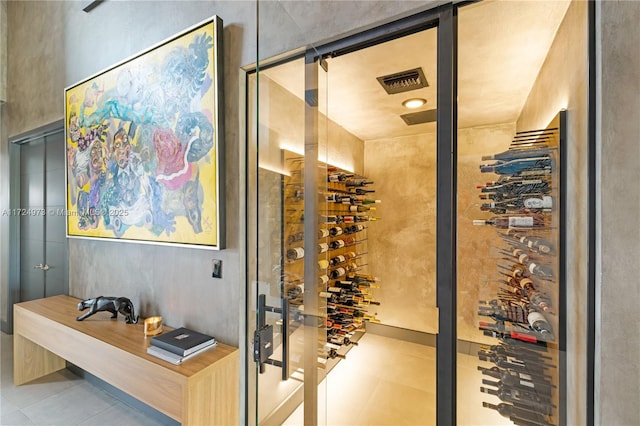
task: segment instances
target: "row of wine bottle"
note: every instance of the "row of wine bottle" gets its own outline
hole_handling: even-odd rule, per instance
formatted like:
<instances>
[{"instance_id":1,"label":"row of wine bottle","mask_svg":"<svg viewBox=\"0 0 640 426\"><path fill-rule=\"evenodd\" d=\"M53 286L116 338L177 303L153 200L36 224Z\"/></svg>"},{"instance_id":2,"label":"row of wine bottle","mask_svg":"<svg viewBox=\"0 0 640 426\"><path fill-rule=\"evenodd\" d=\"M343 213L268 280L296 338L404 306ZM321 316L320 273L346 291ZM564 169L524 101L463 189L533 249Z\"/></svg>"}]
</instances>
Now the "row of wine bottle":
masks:
<instances>
[{"instance_id":1,"label":"row of wine bottle","mask_svg":"<svg viewBox=\"0 0 640 426\"><path fill-rule=\"evenodd\" d=\"M341 249L347 247L351 247L365 241L363 238L359 240L352 236L348 236L343 238L335 239L329 242L321 242L317 244L318 253L327 253L325 252ZM286 251L286 256L289 261L293 261L298 260L303 258L305 252L303 246L296 247L290 248Z\"/></svg>"},{"instance_id":2,"label":"row of wine bottle","mask_svg":"<svg viewBox=\"0 0 640 426\"><path fill-rule=\"evenodd\" d=\"M474 225L493 226L502 245L495 251L502 257L497 261L498 284L496 297L479 301L478 316L487 318L479 320L479 328L488 336L496 337L499 343L478 351L479 360L491 362L496 365L490 368L478 367L483 374L497 380L483 379L480 389L483 393L497 397L501 403L484 402L483 407L495 410L517 425L553 425L557 409L555 402L557 390L549 371L556 367L546 351L547 343L555 341L554 327L550 319L554 316L553 299L545 290L555 282L555 244L547 237L554 234L552 215L556 205L553 194L554 184L552 147L531 140L545 131L516 135L509 150L481 158L492 163L481 164L480 169L482 173L495 173L499 178L478 186L481 201L480 210L495 214L491 218L473 221Z\"/></svg>"},{"instance_id":3,"label":"row of wine bottle","mask_svg":"<svg viewBox=\"0 0 640 426\"><path fill-rule=\"evenodd\" d=\"M367 223L379 220L375 215L376 207L381 201L373 198L372 180L332 167L327 167L328 191L324 195L326 202L320 215L317 248L318 253L324 253L319 258L318 296L325 301L320 304L326 306L326 315L320 327L326 330L326 341L318 343L322 358L343 358L345 353L341 349L353 345L366 320L378 322L374 308L379 304L373 297L373 290L379 286L376 279L360 272L366 265L366 237ZM290 278L300 276L302 272L302 262L296 262L306 256L303 244L305 236L299 225L304 221L302 201L305 192L295 183L301 180L301 172L286 178L285 202L292 201L289 207L300 220L287 227L290 231L286 237L285 258L285 268L290 268ZM293 308L300 312L304 312L304 283L295 280L284 283L284 292ZM294 315L299 321L303 321L304 315Z\"/></svg>"},{"instance_id":4,"label":"row of wine bottle","mask_svg":"<svg viewBox=\"0 0 640 426\"><path fill-rule=\"evenodd\" d=\"M483 407L495 410L515 424L524 426L535 425L547 426L553 424L552 420L557 408L555 401L556 387L552 382L554 377L546 372L551 369L555 368L552 357L548 356L543 346L527 344L516 339L504 339L497 345L484 347L477 353L480 360L494 363L492 367L477 366L482 374L498 380L483 379L480 391L498 398L501 402L497 404L483 402Z\"/></svg>"}]
</instances>

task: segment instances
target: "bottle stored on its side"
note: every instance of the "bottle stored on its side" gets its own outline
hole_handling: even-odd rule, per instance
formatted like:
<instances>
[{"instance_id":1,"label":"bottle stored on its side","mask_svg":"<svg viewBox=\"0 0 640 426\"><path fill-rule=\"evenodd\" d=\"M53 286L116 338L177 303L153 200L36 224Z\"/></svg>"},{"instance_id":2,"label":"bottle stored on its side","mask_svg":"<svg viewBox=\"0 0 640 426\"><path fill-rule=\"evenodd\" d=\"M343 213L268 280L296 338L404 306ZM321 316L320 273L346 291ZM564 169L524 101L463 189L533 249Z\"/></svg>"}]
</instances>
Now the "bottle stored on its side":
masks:
<instances>
[{"instance_id":1,"label":"bottle stored on its side","mask_svg":"<svg viewBox=\"0 0 640 426\"><path fill-rule=\"evenodd\" d=\"M372 181L368 181L367 179L361 178L349 178L344 181L345 185L348 187L360 187L375 183Z\"/></svg>"},{"instance_id":2,"label":"bottle stored on its side","mask_svg":"<svg viewBox=\"0 0 640 426\"><path fill-rule=\"evenodd\" d=\"M551 168L551 159L547 156L538 156L540 157L525 158L509 160L507 161L499 160L492 164L482 165L480 167L480 172L492 172L498 174L507 174L512 175L527 171L542 171Z\"/></svg>"},{"instance_id":3,"label":"bottle stored on its side","mask_svg":"<svg viewBox=\"0 0 640 426\"><path fill-rule=\"evenodd\" d=\"M348 180L352 178L354 175L341 172L335 172L337 173L332 173L327 176L327 181L330 182L343 182Z\"/></svg>"},{"instance_id":4,"label":"bottle stored on its side","mask_svg":"<svg viewBox=\"0 0 640 426\"><path fill-rule=\"evenodd\" d=\"M502 229L527 229L544 227L544 218L536 215L532 215L530 216L497 216L484 220L473 220L473 224L482 226L483 225L493 226Z\"/></svg>"},{"instance_id":5,"label":"bottle stored on its side","mask_svg":"<svg viewBox=\"0 0 640 426\"><path fill-rule=\"evenodd\" d=\"M492 155L482 156L482 161L499 160L511 160L525 158L539 157L550 156L550 150L548 147L538 146L527 148L523 148L515 149L511 148L505 151L498 153Z\"/></svg>"},{"instance_id":6,"label":"bottle stored on its side","mask_svg":"<svg viewBox=\"0 0 640 426\"><path fill-rule=\"evenodd\" d=\"M516 404L520 407L527 408L533 411L543 413L550 416L553 412L553 407L547 404L526 399L522 399L517 396L513 393L502 389L498 390L481 387L481 392L493 395L498 397L502 401L509 403Z\"/></svg>"},{"instance_id":7,"label":"bottle stored on its side","mask_svg":"<svg viewBox=\"0 0 640 426\"><path fill-rule=\"evenodd\" d=\"M342 228L338 226L334 226L330 228L329 229L328 231L330 236L335 237L333 236L338 236L343 234L343 228Z\"/></svg>"},{"instance_id":8,"label":"bottle stored on its side","mask_svg":"<svg viewBox=\"0 0 640 426\"><path fill-rule=\"evenodd\" d=\"M504 417L508 418L517 425L522 423L523 420L530 424L544 426L551 425L542 415L532 411L521 408L517 408L510 404L504 403L500 403L496 405L485 402L483 402L483 407L495 410Z\"/></svg>"},{"instance_id":9,"label":"bottle stored on its side","mask_svg":"<svg viewBox=\"0 0 640 426\"><path fill-rule=\"evenodd\" d=\"M552 341L554 339L553 332L551 325L544 316L544 315L539 312L533 311L528 314L528 321L532 329L537 332L544 336L546 340Z\"/></svg>"},{"instance_id":10,"label":"bottle stored on its side","mask_svg":"<svg viewBox=\"0 0 640 426\"><path fill-rule=\"evenodd\" d=\"M296 260L300 259L304 257L304 248L302 247L296 247L287 250L286 255L287 259L292 260Z\"/></svg>"}]
</instances>

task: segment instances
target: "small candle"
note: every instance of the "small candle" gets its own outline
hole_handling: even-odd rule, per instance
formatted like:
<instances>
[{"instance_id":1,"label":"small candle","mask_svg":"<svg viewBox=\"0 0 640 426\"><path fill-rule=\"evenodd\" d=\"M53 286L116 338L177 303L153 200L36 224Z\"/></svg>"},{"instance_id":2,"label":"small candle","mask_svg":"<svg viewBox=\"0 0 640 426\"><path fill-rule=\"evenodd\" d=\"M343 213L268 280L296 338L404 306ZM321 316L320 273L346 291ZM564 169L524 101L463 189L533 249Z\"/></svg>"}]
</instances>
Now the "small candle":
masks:
<instances>
[{"instance_id":1,"label":"small candle","mask_svg":"<svg viewBox=\"0 0 640 426\"><path fill-rule=\"evenodd\" d=\"M154 316L144 319L144 333L145 337L148 336L152 336L161 333L163 328L162 325L162 316Z\"/></svg>"}]
</instances>

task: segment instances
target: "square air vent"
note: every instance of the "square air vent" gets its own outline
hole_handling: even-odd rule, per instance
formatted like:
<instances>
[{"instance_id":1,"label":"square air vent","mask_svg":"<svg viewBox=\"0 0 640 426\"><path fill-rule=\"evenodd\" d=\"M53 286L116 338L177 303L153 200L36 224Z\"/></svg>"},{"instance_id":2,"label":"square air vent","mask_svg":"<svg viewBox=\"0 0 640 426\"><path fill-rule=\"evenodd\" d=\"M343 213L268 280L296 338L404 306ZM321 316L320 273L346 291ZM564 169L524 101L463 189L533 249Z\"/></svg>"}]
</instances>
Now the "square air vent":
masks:
<instances>
[{"instance_id":1,"label":"square air vent","mask_svg":"<svg viewBox=\"0 0 640 426\"><path fill-rule=\"evenodd\" d=\"M405 114L401 115L401 117L407 125L413 125L426 123L431 122L435 122L437 119L437 109L428 110L412 113Z\"/></svg>"},{"instance_id":2,"label":"square air vent","mask_svg":"<svg viewBox=\"0 0 640 426\"><path fill-rule=\"evenodd\" d=\"M429 86L425 76L421 67L385 76L377 77L378 80L388 94L393 94L405 92Z\"/></svg>"}]
</instances>

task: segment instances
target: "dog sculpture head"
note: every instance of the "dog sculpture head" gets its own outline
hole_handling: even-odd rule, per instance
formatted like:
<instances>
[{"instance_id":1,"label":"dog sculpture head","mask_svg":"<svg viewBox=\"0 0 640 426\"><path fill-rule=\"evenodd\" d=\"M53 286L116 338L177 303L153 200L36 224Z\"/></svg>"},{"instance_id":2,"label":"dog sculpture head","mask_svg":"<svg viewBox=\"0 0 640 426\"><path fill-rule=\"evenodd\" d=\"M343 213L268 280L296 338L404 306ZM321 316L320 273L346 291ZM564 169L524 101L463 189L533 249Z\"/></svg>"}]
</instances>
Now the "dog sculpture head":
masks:
<instances>
[{"instance_id":1,"label":"dog sculpture head","mask_svg":"<svg viewBox=\"0 0 640 426\"><path fill-rule=\"evenodd\" d=\"M133 303L127 298L118 298L119 303L118 310L119 313L125 316L125 322L128 324L134 323L132 324L138 323L139 317L135 315L135 311Z\"/></svg>"}]
</instances>

